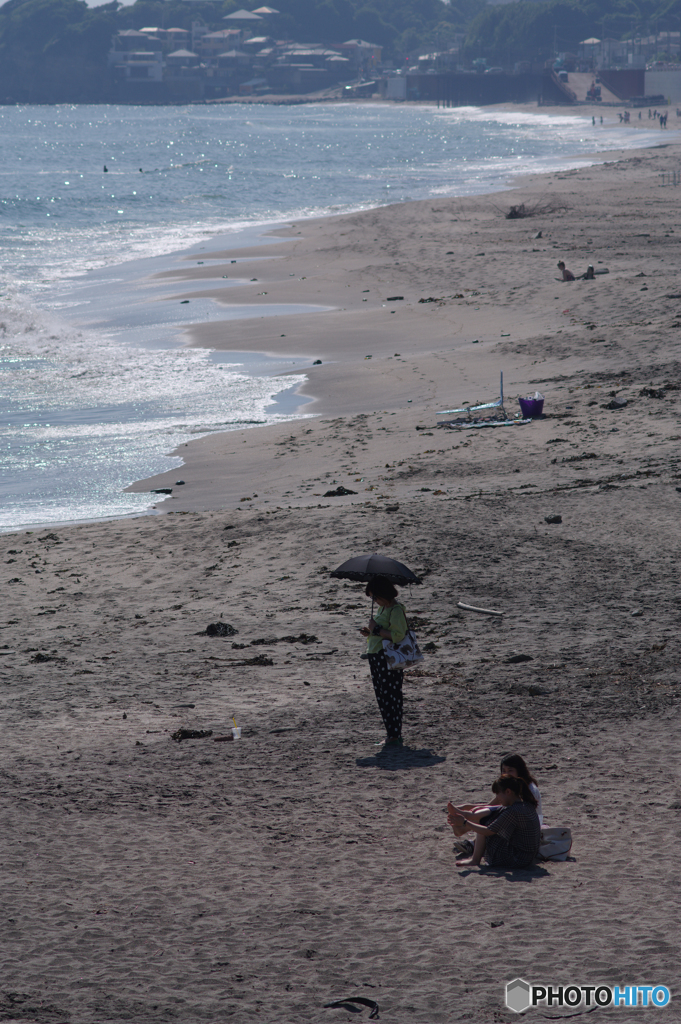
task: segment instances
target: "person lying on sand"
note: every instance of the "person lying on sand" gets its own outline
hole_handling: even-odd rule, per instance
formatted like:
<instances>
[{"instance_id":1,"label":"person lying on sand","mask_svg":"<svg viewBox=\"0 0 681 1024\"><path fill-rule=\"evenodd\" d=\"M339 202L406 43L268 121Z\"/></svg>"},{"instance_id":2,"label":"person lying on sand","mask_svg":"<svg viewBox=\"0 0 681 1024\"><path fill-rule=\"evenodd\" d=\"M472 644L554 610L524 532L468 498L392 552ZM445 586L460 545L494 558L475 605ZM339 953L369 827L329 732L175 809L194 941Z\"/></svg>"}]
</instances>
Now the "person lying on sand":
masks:
<instances>
[{"instance_id":1,"label":"person lying on sand","mask_svg":"<svg viewBox=\"0 0 681 1024\"><path fill-rule=\"evenodd\" d=\"M609 274L609 268L604 268L595 270L593 265L589 265L585 273L579 276L578 280L595 280L595 276L599 276Z\"/></svg>"},{"instance_id":2,"label":"person lying on sand","mask_svg":"<svg viewBox=\"0 0 681 1024\"><path fill-rule=\"evenodd\" d=\"M520 754L510 754L501 761L500 772L501 776L508 775L521 779L526 783L536 802L536 808L540 823L543 822L541 795L537 782ZM461 805L460 809L466 812L466 822L461 822L457 825L452 825L453 830L458 839L469 831L468 820L472 821L477 824L488 824L500 809L501 805L495 796L487 803ZM455 844L459 852L467 852L466 844ZM498 781L494 781L492 788L493 794L498 793Z\"/></svg>"},{"instance_id":3,"label":"person lying on sand","mask_svg":"<svg viewBox=\"0 0 681 1024\"><path fill-rule=\"evenodd\" d=\"M561 271L562 277L558 280L567 281L574 281L575 277L573 273L566 268L564 261L559 261L557 265L559 270Z\"/></svg>"},{"instance_id":4,"label":"person lying on sand","mask_svg":"<svg viewBox=\"0 0 681 1024\"><path fill-rule=\"evenodd\" d=\"M494 785L501 810L488 825L474 823L464 809L448 804L448 823L453 827L460 827L463 821L476 835L472 856L456 860L456 865L462 867L480 866L484 855L489 867L506 868L528 868L538 855L541 833L541 829L536 809L536 800L523 779L508 775L501 775Z\"/></svg>"}]
</instances>

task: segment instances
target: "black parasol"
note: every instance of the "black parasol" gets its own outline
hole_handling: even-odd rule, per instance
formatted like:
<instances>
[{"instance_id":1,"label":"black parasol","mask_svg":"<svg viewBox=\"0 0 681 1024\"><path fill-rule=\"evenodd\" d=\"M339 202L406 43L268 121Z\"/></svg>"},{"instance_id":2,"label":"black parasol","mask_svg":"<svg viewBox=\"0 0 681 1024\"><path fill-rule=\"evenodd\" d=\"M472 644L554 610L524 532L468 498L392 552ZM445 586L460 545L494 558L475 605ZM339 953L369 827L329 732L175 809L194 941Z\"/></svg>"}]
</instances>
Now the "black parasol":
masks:
<instances>
[{"instance_id":1,"label":"black parasol","mask_svg":"<svg viewBox=\"0 0 681 1024\"><path fill-rule=\"evenodd\" d=\"M377 576L383 577L396 585L421 584L421 580L403 564L396 560L374 553L370 555L357 556L346 561L330 574L333 578L346 579L367 583Z\"/></svg>"}]
</instances>

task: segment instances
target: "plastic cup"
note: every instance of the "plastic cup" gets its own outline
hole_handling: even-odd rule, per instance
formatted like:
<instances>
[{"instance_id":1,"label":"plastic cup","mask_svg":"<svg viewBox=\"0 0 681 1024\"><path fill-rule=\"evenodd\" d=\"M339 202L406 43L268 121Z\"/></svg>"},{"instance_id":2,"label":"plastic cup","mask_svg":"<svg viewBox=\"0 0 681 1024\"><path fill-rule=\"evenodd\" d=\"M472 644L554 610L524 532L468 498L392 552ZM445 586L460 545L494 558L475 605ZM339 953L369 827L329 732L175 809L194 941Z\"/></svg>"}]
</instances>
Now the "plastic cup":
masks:
<instances>
[{"instance_id":1,"label":"plastic cup","mask_svg":"<svg viewBox=\"0 0 681 1024\"><path fill-rule=\"evenodd\" d=\"M544 399L524 398L519 398L518 400L520 405L521 411L524 418L539 418L543 413Z\"/></svg>"},{"instance_id":2,"label":"plastic cup","mask_svg":"<svg viewBox=\"0 0 681 1024\"><path fill-rule=\"evenodd\" d=\"M232 730L232 736L234 740L241 738L241 727L233 727Z\"/></svg>"}]
</instances>

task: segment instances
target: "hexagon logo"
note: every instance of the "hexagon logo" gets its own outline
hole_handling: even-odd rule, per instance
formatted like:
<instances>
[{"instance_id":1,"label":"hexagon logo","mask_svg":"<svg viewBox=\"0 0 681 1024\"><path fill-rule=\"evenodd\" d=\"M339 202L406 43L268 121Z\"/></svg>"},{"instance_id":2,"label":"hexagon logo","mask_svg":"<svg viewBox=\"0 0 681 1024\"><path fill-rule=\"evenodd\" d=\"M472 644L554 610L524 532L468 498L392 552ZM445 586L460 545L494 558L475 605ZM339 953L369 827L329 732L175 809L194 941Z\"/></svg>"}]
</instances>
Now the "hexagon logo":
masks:
<instances>
[{"instance_id":1,"label":"hexagon logo","mask_svg":"<svg viewBox=\"0 0 681 1024\"><path fill-rule=\"evenodd\" d=\"M521 1013L528 1009L531 1005L530 992L530 985L522 979L518 978L506 984L506 1004L508 1008L517 1013Z\"/></svg>"}]
</instances>

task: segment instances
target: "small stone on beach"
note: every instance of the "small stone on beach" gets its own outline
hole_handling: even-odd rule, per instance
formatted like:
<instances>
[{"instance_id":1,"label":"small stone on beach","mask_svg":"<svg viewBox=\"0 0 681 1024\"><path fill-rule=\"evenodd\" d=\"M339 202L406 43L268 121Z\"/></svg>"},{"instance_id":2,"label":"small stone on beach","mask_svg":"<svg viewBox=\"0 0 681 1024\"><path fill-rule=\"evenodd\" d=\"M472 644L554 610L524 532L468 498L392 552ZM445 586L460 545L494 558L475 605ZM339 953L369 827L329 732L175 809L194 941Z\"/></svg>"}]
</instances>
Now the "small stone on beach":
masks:
<instances>
[{"instance_id":1,"label":"small stone on beach","mask_svg":"<svg viewBox=\"0 0 681 1024\"><path fill-rule=\"evenodd\" d=\"M210 636L217 636L222 637L235 635L239 632L236 628L229 624L220 621L216 623L212 623L207 626L205 631L205 635Z\"/></svg>"},{"instance_id":2,"label":"small stone on beach","mask_svg":"<svg viewBox=\"0 0 681 1024\"><path fill-rule=\"evenodd\" d=\"M341 496L352 495L358 493L340 485L336 488L328 491L323 494L324 497Z\"/></svg>"},{"instance_id":3,"label":"small stone on beach","mask_svg":"<svg viewBox=\"0 0 681 1024\"><path fill-rule=\"evenodd\" d=\"M212 730L195 730L184 728L180 728L171 735L171 739L179 743L183 740L188 739L202 739L212 736Z\"/></svg>"}]
</instances>

